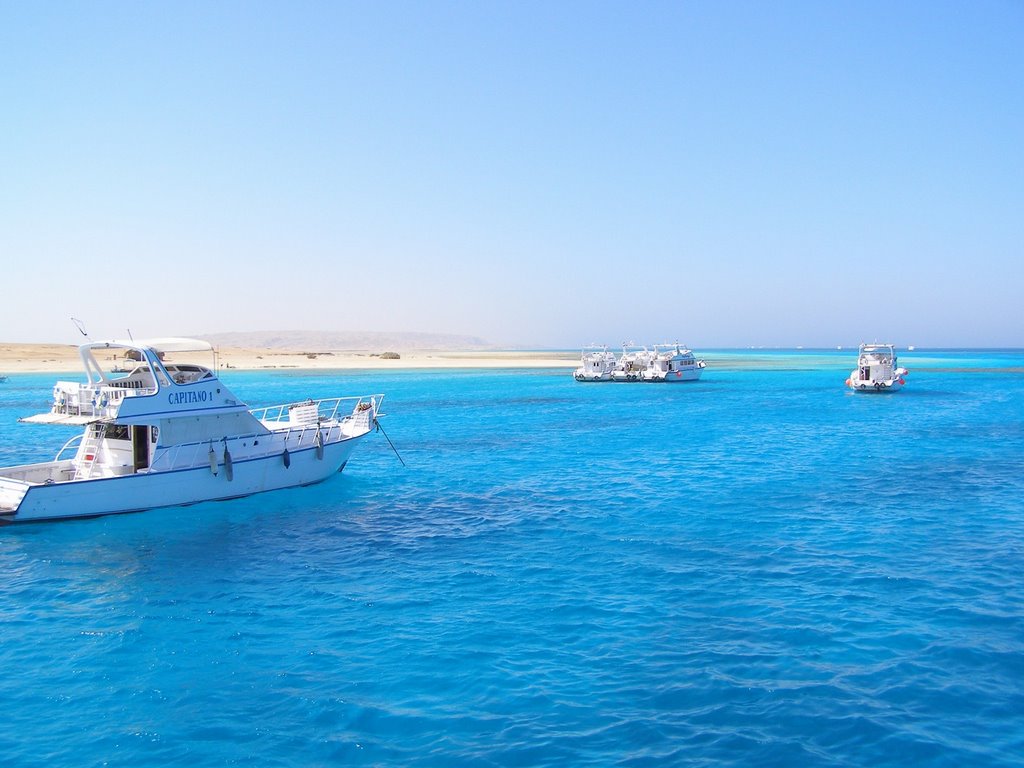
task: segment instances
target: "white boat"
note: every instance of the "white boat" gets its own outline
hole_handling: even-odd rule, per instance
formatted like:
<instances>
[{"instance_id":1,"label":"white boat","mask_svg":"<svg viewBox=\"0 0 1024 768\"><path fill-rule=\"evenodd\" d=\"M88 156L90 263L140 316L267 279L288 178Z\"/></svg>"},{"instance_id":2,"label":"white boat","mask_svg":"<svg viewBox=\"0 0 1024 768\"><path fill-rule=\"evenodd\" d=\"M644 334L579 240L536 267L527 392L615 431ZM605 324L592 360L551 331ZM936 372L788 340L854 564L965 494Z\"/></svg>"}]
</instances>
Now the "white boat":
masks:
<instances>
[{"instance_id":1,"label":"white boat","mask_svg":"<svg viewBox=\"0 0 1024 768\"><path fill-rule=\"evenodd\" d=\"M860 344L856 371L852 371L845 384L857 392L891 392L899 390L905 383L905 377L908 373L907 369L898 366L894 344Z\"/></svg>"},{"instance_id":2,"label":"white boat","mask_svg":"<svg viewBox=\"0 0 1024 768\"><path fill-rule=\"evenodd\" d=\"M574 377L577 381L586 382L611 381L612 373L616 364L616 359L614 354L608 351L607 347L592 346L582 350L581 357L581 366L574 371Z\"/></svg>"},{"instance_id":3,"label":"white boat","mask_svg":"<svg viewBox=\"0 0 1024 768\"><path fill-rule=\"evenodd\" d=\"M94 516L241 497L261 492L318 483L343 469L357 441L374 429L383 395L311 400L251 410L233 394L211 368L191 362L172 362L170 357L190 352L213 352L209 343L188 339L93 342L79 347L86 374L86 383L57 381L51 411L21 420L25 422L82 425L86 430L65 443L53 461L0 468L0 521L11 522ZM98 357L112 350L124 350L134 365L125 375L106 373Z\"/></svg>"},{"instance_id":4,"label":"white boat","mask_svg":"<svg viewBox=\"0 0 1024 768\"><path fill-rule=\"evenodd\" d=\"M612 381L625 382L642 381L642 377L653 357L653 353L645 347L641 349L631 349L627 343L623 348L622 354L617 361L612 371L611 376Z\"/></svg>"},{"instance_id":5,"label":"white boat","mask_svg":"<svg viewBox=\"0 0 1024 768\"><path fill-rule=\"evenodd\" d=\"M702 372L706 365L703 360L698 360L692 351L676 345L655 345L653 355L641 375L642 381L653 382L668 382L673 383L699 380Z\"/></svg>"}]
</instances>

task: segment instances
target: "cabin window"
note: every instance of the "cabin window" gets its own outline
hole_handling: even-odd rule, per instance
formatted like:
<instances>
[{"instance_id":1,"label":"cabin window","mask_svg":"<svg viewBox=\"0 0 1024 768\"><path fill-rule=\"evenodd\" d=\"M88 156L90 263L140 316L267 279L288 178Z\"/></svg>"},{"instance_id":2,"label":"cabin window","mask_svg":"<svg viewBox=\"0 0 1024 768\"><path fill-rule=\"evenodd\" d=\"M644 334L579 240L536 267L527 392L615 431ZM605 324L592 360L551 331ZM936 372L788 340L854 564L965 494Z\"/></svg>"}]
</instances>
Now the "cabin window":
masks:
<instances>
[{"instance_id":1,"label":"cabin window","mask_svg":"<svg viewBox=\"0 0 1024 768\"><path fill-rule=\"evenodd\" d=\"M114 424L106 426L105 435L107 439L118 440L124 440L126 441L130 439L130 433L128 425Z\"/></svg>"}]
</instances>

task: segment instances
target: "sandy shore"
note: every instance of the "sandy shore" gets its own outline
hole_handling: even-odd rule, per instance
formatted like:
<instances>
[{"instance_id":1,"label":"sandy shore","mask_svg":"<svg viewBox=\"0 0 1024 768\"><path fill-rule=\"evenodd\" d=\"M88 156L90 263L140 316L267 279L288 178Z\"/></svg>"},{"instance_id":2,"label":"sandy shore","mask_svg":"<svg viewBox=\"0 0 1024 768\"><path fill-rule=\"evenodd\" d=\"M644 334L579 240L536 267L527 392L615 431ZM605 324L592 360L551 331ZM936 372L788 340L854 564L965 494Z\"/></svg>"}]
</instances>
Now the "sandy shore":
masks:
<instances>
[{"instance_id":1,"label":"sandy shore","mask_svg":"<svg viewBox=\"0 0 1024 768\"><path fill-rule=\"evenodd\" d=\"M217 349L217 363L220 367L247 370L274 369L446 369L469 368L572 368L579 364L579 353L475 350L471 351L431 350L399 351L400 359L383 359L380 352L366 351L307 352L270 349L254 349L222 347ZM0 374L44 372L77 372L83 370L77 347L73 345L0 343ZM201 354L189 356L192 361L203 363ZM118 359L112 355L109 361L112 368L118 363Z\"/></svg>"}]
</instances>

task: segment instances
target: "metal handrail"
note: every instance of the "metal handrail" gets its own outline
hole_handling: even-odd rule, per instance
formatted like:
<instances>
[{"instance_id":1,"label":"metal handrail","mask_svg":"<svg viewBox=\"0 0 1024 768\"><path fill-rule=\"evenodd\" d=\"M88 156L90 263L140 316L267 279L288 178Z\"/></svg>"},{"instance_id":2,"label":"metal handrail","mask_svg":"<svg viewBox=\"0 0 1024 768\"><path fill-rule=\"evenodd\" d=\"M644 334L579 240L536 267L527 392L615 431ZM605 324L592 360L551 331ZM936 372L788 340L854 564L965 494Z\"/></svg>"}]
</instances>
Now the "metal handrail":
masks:
<instances>
[{"instance_id":1,"label":"metal handrail","mask_svg":"<svg viewBox=\"0 0 1024 768\"><path fill-rule=\"evenodd\" d=\"M376 393L375 395L357 396L300 401L250 410L251 414L260 421L271 424L290 421L289 412L292 408L317 405L317 418L323 421L330 421L338 418L339 409L342 403L352 403L353 407L348 411L343 411L344 418L359 410L359 406L365 404L367 408L377 408L385 395Z\"/></svg>"},{"instance_id":2,"label":"metal handrail","mask_svg":"<svg viewBox=\"0 0 1024 768\"><path fill-rule=\"evenodd\" d=\"M78 444L80 444L84 437L84 433L81 433L74 436L67 441L55 455L54 462L61 461L61 456L66 452L70 450L73 445L76 453L78 449Z\"/></svg>"},{"instance_id":3,"label":"metal handrail","mask_svg":"<svg viewBox=\"0 0 1024 768\"><path fill-rule=\"evenodd\" d=\"M70 398L65 402L55 402L51 409L55 413L83 416L93 416L100 417L113 415L122 400L127 397L144 396L153 394L158 390L150 388L136 388L107 385L82 385L76 391L65 393ZM74 404L70 402L71 396L76 400Z\"/></svg>"}]
</instances>

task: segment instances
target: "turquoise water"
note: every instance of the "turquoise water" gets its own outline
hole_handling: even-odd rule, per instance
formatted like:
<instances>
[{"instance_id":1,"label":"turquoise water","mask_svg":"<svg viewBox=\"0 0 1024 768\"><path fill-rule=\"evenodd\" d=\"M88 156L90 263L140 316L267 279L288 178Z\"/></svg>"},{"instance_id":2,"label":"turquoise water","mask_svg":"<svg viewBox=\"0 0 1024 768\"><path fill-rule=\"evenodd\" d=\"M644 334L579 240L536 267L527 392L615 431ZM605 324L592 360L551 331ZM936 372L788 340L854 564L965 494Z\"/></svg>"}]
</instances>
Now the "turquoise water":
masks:
<instances>
[{"instance_id":1,"label":"turquoise water","mask_svg":"<svg viewBox=\"0 0 1024 768\"><path fill-rule=\"evenodd\" d=\"M651 765L1024 766L1024 351L902 352L909 373L907 389L891 396L853 395L842 386L856 351L710 352L703 381L685 385L577 385L565 371L355 372L324 378L301 372L224 373L229 386L254 406L302 397L387 392L385 428L409 467L403 469L380 434L360 444L344 474L318 486L233 501L99 519L0 528L0 759L5 766ZM17 417L44 408L54 377L18 375L0 386L0 464L49 458L73 431L13 423Z\"/></svg>"}]
</instances>

